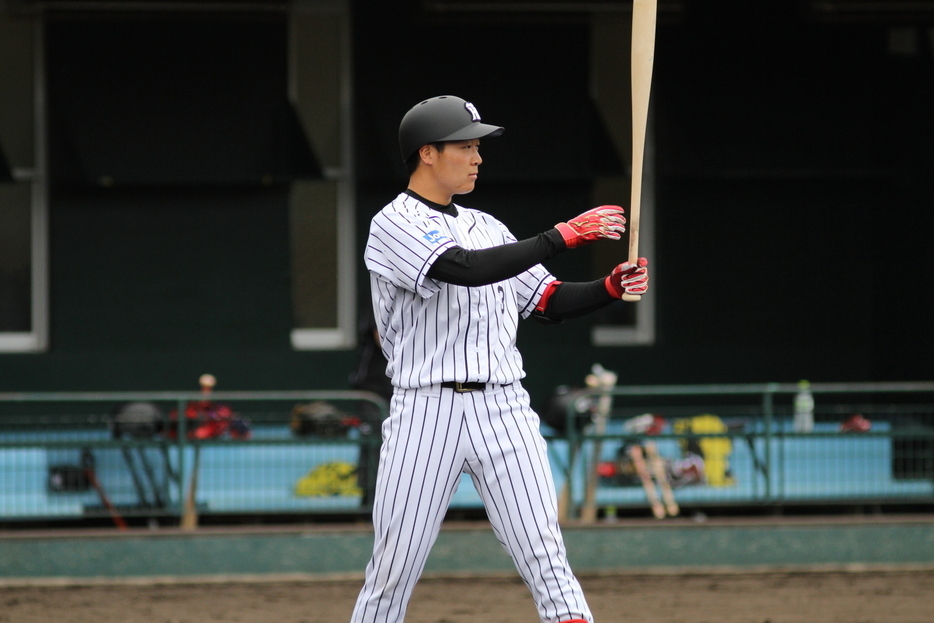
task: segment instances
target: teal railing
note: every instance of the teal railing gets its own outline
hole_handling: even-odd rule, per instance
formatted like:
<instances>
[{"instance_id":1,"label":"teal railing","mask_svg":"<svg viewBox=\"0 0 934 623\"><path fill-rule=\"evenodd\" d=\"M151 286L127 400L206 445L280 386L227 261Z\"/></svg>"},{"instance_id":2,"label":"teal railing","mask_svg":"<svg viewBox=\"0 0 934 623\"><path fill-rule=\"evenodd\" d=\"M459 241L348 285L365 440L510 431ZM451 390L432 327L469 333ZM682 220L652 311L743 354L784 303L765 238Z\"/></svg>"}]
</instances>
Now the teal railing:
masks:
<instances>
[{"instance_id":1,"label":"teal railing","mask_svg":"<svg viewBox=\"0 0 934 623\"><path fill-rule=\"evenodd\" d=\"M217 392L208 395L196 392L114 392L0 393L0 521L110 517L119 525L135 518L162 523L184 522L206 514L366 513L370 510L379 444L379 424L387 414L387 403L374 393L354 391Z\"/></svg>"},{"instance_id":2,"label":"teal railing","mask_svg":"<svg viewBox=\"0 0 934 623\"><path fill-rule=\"evenodd\" d=\"M386 402L367 392L320 391L316 392L213 392L209 399L228 406L249 427L249 440L226 434L204 438L192 434L204 422L173 416L206 397L198 392L43 393L0 394L0 521L121 517L126 520L181 523L192 514L241 516L369 514L379 446L379 423L388 414ZM601 392L580 389L579 400L569 402L564 432L544 427L565 520L589 519L621 509L647 513L647 494L634 478L597 476L596 466L619 464L627 446L652 441L669 469L702 445L721 455L704 457L709 480L674 488L674 498L686 512L713 506L934 503L934 383L813 384L814 422L811 432L797 432L793 425L793 400L799 386L793 383L718 385L625 386L612 388L610 412L600 435L590 408ZM296 432L296 406L326 403L351 425ZM132 418L119 422L119 410L135 402L156 405L161 429L134 428ZM480 500L467 481L460 486L451 503L458 508L480 508ZM626 424L647 413L656 415L665 425L650 432L630 429ZM841 423L858 413L872 424L867 432L841 432ZM694 430L691 421L710 414L723 428ZM89 465L100 486L100 491L86 478Z\"/></svg>"},{"instance_id":3,"label":"teal railing","mask_svg":"<svg viewBox=\"0 0 934 623\"><path fill-rule=\"evenodd\" d=\"M677 464L706 444L725 456L703 458L718 471L725 463L728 474L717 473L717 482L696 483L673 490L680 506L743 505L934 503L934 382L899 382L895 383L813 383L809 388L814 401L813 426L805 432L794 426L794 400L800 389L797 383L642 386L618 386L609 391L613 406L602 424L595 407L602 392L595 389L580 389L575 400L567 401L565 431L549 435L552 457L557 466L564 519L594 519L598 511L647 506L647 496L636 477L608 477L605 473L626 462L625 448L651 441L658 449L671 477ZM645 414L655 414L655 431L641 431L629 425ZM870 429L859 432L843 424L857 415ZM691 430L692 421L708 426L706 430Z\"/></svg>"}]
</instances>

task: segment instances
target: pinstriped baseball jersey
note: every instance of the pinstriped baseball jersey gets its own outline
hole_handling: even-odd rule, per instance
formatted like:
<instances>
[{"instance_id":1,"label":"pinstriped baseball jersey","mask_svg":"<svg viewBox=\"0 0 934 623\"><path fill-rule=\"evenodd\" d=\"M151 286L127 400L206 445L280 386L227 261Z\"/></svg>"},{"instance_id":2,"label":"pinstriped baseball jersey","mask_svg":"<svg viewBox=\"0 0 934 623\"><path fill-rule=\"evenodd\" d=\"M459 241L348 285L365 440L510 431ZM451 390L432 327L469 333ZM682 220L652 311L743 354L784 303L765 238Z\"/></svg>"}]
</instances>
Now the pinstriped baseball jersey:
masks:
<instances>
[{"instance_id":1,"label":"pinstriped baseball jersey","mask_svg":"<svg viewBox=\"0 0 934 623\"><path fill-rule=\"evenodd\" d=\"M554 277L539 264L511 279L480 287L465 287L439 282L427 277L428 270L439 255L454 245L467 249L483 249L512 242L516 240L500 221L480 211L457 206L457 218L443 213L403 192L372 219L365 257L366 266L370 272L374 311L390 376L394 385L401 388L418 388L449 381L509 384L524 377L521 356L515 344L518 320L532 313L545 287Z\"/></svg>"}]
</instances>

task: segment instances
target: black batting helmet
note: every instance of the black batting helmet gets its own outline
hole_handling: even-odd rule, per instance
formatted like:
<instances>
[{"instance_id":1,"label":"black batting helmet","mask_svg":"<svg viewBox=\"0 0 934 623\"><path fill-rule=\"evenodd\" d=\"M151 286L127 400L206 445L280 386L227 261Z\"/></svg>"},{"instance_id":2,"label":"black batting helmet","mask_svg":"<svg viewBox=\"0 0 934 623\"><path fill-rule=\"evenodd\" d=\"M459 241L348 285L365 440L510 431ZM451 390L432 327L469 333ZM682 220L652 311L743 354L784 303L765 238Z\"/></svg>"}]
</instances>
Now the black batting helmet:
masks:
<instances>
[{"instance_id":1,"label":"black batting helmet","mask_svg":"<svg viewBox=\"0 0 934 623\"><path fill-rule=\"evenodd\" d=\"M434 97L421 102L410 109L402 119L399 130L399 140L402 157L405 161L422 146L432 142L459 141L498 136L504 132L502 127L481 123L479 113L474 105L458 97L448 95Z\"/></svg>"}]
</instances>

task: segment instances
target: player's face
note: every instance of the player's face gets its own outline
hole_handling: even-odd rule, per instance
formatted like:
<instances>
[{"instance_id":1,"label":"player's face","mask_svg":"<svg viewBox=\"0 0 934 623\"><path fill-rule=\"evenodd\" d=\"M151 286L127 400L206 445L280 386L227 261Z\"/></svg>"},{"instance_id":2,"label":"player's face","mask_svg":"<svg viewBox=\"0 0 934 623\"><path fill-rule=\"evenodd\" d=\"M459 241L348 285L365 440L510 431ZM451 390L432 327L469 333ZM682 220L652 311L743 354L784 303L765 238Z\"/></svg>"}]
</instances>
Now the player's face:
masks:
<instances>
[{"instance_id":1,"label":"player's face","mask_svg":"<svg viewBox=\"0 0 934 623\"><path fill-rule=\"evenodd\" d=\"M436 157L434 171L438 181L452 196L469 193L474 189L478 175L478 169L482 161L479 152L480 139L445 143L444 151L436 152Z\"/></svg>"}]
</instances>

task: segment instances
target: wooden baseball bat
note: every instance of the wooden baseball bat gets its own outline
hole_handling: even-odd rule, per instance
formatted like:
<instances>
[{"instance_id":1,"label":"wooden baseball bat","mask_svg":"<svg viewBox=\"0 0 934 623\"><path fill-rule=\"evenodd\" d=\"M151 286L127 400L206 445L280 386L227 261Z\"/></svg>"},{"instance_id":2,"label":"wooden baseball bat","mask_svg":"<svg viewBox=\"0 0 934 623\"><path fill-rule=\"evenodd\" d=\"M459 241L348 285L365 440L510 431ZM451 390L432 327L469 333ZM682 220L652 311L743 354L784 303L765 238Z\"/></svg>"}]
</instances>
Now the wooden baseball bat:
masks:
<instances>
[{"instance_id":1,"label":"wooden baseball bat","mask_svg":"<svg viewBox=\"0 0 934 623\"><path fill-rule=\"evenodd\" d=\"M194 448L194 456L187 494L185 500L180 525L182 529L193 530L198 527L199 519L197 507L197 497L198 475L200 468L200 446L196 444ZM208 400L212 391L216 384L216 378L210 374L203 374L199 379L199 383L204 400ZM187 417L187 414L180 414L178 418Z\"/></svg>"},{"instance_id":2,"label":"wooden baseball bat","mask_svg":"<svg viewBox=\"0 0 934 623\"><path fill-rule=\"evenodd\" d=\"M627 448L634 467L643 487L643 489L650 504L653 514L656 519L663 519L665 516L665 509L661 501L658 496L653 480L647 466L642 446L635 444Z\"/></svg>"},{"instance_id":3,"label":"wooden baseball bat","mask_svg":"<svg viewBox=\"0 0 934 623\"><path fill-rule=\"evenodd\" d=\"M198 474L200 467L200 447L195 444L193 465L183 511L180 527L185 530L193 530L197 528L199 520L197 508L197 502L196 498L197 494Z\"/></svg>"},{"instance_id":4,"label":"wooden baseball bat","mask_svg":"<svg viewBox=\"0 0 934 623\"><path fill-rule=\"evenodd\" d=\"M646 440L643 445L645 449L645 453L649 464L649 469L655 480L661 493L663 502L668 515L673 516L678 515L680 511L679 506L674 496L672 488L665 469L664 463L659 453L655 442Z\"/></svg>"},{"instance_id":5,"label":"wooden baseball bat","mask_svg":"<svg viewBox=\"0 0 934 623\"><path fill-rule=\"evenodd\" d=\"M594 432L598 435L605 434L608 420L612 409L612 396L610 392L616 384L618 378L616 373L606 370L599 364L593 364L592 373L585 378L586 385L590 388L599 389L604 392L599 396L594 419ZM599 478L598 469L602 447L602 441L598 439L593 442L592 464L588 467L584 501L581 513L581 520L586 523L593 523L597 517L597 508L596 495Z\"/></svg>"},{"instance_id":6,"label":"wooden baseball bat","mask_svg":"<svg viewBox=\"0 0 934 623\"><path fill-rule=\"evenodd\" d=\"M631 56L632 141L631 204L628 218L629 240L628 262L634 266L639 258L639 231L646 131L654 58L657 5L657 0L633 0L632 17ZM622 298L627 301L637 301L641 299L640 295L624 294Z\"/></svg>"}]
</instances>

